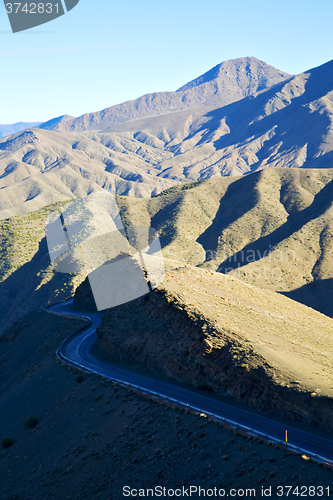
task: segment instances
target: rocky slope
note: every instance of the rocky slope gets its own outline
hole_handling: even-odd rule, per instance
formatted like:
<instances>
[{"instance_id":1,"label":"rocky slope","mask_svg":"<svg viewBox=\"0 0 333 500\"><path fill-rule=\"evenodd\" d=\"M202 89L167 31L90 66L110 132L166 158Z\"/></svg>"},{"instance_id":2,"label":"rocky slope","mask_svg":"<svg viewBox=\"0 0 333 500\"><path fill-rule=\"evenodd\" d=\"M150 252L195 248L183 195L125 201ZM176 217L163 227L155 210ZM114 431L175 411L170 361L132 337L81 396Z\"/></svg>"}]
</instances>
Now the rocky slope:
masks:
<instances>
[{"instance_id":1,"label":"rocky slope","mask_svg":"<svg viewBox=\"0 0 333 500\"><path fill-rule=\"evenodd\" d=\"M1 318L0 329L0 335L18 319L33 309L43 308L51 303L60 302L71 296L78 285L85 277L72 274L63 274L54 270L51 264L45 234L45 226L46 220L50 213L58 209L60 205L51 205L36 212L0 222L0 314Z\"/></svg>"},{"instance_id":2,"label":"rocky slope","mask_svg":"<svg viewBox=\"0 0 333 500\"><path fill-rule=\"evenodd\" d=\"M184 186L188 189L176 187L150 200L119 197L118 202L124 223L128 225L151 225L159 231L165 257L177 261L182 265L191 264L228 274L256 286L286 294L328 315L333 316L332 293L332 232L331 228L333 195L332 188L333 170L290 169L272 168L246 176L208 180L198 184Z\"/></svg>"},{"instance_id":3,"label":"rocky slope","mask_svg":"<svg viewBox=\"0 0 333 500\"><path fill-rule=\"evenodd\" d=\"M54 202L83 195L103 188L110 189L120 195L153 196L174 184L194 182L213 177L240 175L272 167L331 169L333 145L333 106L332 102L333 82L333 61L321 66L222 107L202 105L185 109L114 124L101 131L95 131L62 133L40 129L27 131L0 140L0 186L2 193L0 204L0 218L39 209L49 200ZM212 80L206 77L200 85L207 86L207 92L213 92ZM230 73L236 89L240 75ZM195 85L184 92L199 88ZM71 121L67 116L66 123Z\"/></svg>"},{"instance_id":4,"label":"rocky slope","mask_svg":"<svg viewBox=\"0 0 333 500\"><path fill-rule=\"evenodd\" d=\"M282 296L249 286L236 279L191 267L168 273L162 285L155 291L135 301L109 310L103 319L98 331L97 352L101 357L155 374L160 375L214 392L219 395L232 397L251 406L282 416L311 423L317 422L333 430L332 410L333 400L332 378L333 328L332 320L311 309Z\"/></svg>"},{"instance_id":5,"label":"rocky slope","mask_svg":"<svg viewBox=\"0 0 333 500\"><path fill-rule=\"evenodd\" d=\"M331 297L332 289L332 233L331 229L332 209L332 185L333 173L329 170L268 169L248 176L206 180L197 184L175 187L155 198L116 197L124 226L152 226L159 232L164 258L176 261L181 265L192 264L222 272L258 287L283 293L331 317L333 313ZM43 306L50 300L59 301L69 296L83 277L58 273L51 268L45 236L45 222L50 212L56 209L55 205L33 213L0 222L0 288L2 327L6 327L36 304Z\"/></svg>"},{"instance_id":6,"label":"rocky slope","mask_svg":"<svg viewBox=\"0 0 333 500\"><path fill-rule=\"evenodd\" d=\"M155 198L116 197L124 226L152 226L159 232L164 258L176 261L180 265L192 264L222 272L258 287L282 293L332 317L332 236L331 231L332 209L332 174L330 170L267 169L248 176L206 180L198 184L175 187ZM1 332L33 307L43 307L50 301L60 301L71 295L84 276L63 274L54 271L51 266L45 236L45 223L49 213L61 205L53 205L32 213L0 222L0 294Z\"/></svg>"}]
</instances>

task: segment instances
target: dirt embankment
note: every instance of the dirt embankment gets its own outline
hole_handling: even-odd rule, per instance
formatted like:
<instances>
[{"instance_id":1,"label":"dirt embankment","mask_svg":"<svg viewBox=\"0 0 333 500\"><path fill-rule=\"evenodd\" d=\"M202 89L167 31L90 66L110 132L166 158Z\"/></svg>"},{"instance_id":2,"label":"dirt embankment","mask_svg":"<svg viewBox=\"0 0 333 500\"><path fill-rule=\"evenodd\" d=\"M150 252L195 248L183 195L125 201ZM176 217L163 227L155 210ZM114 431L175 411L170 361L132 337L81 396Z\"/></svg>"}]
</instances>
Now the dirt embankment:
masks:
<instances>
[{"instance_id":1,"label":"dirt embankment","mask_svg":"<svg viewBox=\"0 0 333 500\"><path fill-rule=\"evenodd\" d=\"M96 351L100 356L114 362L130 365L135 369L143 369L153 375L166 377L223 396L231 397L241 402L281 417L302 421L310 425L326 427L333 430L332 399L319 389L315 392L303 381L281 363L273 363L269 356L264 356L265 350L260 350L255 342L233 323L229 329L221 322L216 321L215 311L205 307L207 314L203 312L203 298L201 304L195 303L187 293L181 297L175 291L177 287L171 286L172 280L167 278L163 286L147 295L136 300L108 311L99 327ZM293 365L297 355L294 356L288 362ZM207 303L214 305L213 296ZM284 297L278 296L281 301L289 300ZM258 328L264 331L264 327L258 323ZM231 299L225 298L225 302Z\"/></svg>"}]
</instances>

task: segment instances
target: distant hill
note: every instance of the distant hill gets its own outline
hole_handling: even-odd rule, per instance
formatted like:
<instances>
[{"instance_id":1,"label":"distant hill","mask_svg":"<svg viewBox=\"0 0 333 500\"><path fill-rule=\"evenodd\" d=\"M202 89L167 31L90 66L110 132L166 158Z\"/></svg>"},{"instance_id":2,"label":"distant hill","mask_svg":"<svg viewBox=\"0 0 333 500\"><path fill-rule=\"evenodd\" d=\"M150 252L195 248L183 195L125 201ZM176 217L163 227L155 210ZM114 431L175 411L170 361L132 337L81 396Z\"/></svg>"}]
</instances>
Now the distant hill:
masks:
<instances>
[{"instance_id":1,"label":"distant hill","mask_svg":"<svg viewBox=\"0 0 333 500\"><path fill-rule=\"evenodd\" d=\"M0 125L0 138L8 136L29 128L36 127L38 127L43 122L19 122L14 124L8 125Z\"/></svg>"},{"instance_id":2,"label":"distant hill","mask_svg":"<svg viewBox=\"0 0 333 500\"><path fill-rule=\"evenodd\" d=\"M56 130L58 126L61 127L65 127L67 121L71 123L72 120L75 120L75 118L68 115L63 115L58 117L57 117L40 124L40 128L48 130Z\"/></svg>"},{"instance_id":3,"label":"distant hill","mask_svg":"<svg viewBox=\"0 0 333 500\"><path fill-rule=\"evenodd\" d=\"M145 145L128 137L115 138L111 135L92 138L81 134L60 134L56 132L34 129L17 134L0 143L0 220L19 214L31 212L51 203L83 196L102 189L112 188L115 192L137 196L149 196L174 185L174 180L159 178L153 169L146 168L148 164L153 164L171 156L169 152L164 153L153 146Z\"/></svg>"},{"instance_id":4,"label":"distant hill","mask_svg":"<svg viewBox=\"0 0 333 500\"><path fill-rule=\"evenodd\" d=\"M267 88L291 76L253 57L245 57L224 62L218 65L203 75L187 84L175 92L163 92L148 94L137 99L107 108L99 112L85 114L78 118L73 118L66 116L46 122L39 128L62 131L79 131L104 129L114 124L145 117L158 115L200 106L219 107L224 106L260 90Z\"/></svg>"},{"instance_id":5,"label":"distant hill","mask_svg":"<svg viewBox=\"0 0 333 500\"><path fill-rule=\"evenodd\" d=\"M139 120L112 126L104 132L130 133L136 138L145 136L152 143L157 139L165 143L163 150L171 151L174 157L160 163L156 166L160 177L177 179L183 182L199 180L214 176L239 175L271 166L301 168L328 168L332 167L333 151L333 60L323 65L291 78L268 89L256 93L226 106L214 109L202 114L200 109L152 118Z\"/></svg>"}]
</instances>

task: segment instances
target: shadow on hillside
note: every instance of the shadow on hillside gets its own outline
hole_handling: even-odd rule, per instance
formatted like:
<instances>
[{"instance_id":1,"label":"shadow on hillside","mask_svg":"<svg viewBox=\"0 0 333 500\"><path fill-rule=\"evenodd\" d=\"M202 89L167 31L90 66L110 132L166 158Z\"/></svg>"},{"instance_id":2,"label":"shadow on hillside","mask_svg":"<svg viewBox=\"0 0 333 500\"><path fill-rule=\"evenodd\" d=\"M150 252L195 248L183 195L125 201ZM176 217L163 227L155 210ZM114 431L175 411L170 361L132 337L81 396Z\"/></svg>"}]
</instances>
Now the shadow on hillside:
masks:
<instances>
[{"instance_id":1,"label":"shadow on hillside","mask_svg":"<svg viewBox=\"0 0 333 500\"><path fill-rule=\"evenodd\" d=\"M177 230L176 231L175 218L179 210L180 205L183 198L183 193L178 193L180 194L174 202L170 204L168 204L163 208L158 211L151 219L151 226L155 231L159 233L159 238L162 249L168 245L175 239Z\"/></svg>"},{"instance_id":2,"label":"shadow on hillside","mask_svg":"<svg viewBox=\"0 0 333 500\"><path fill-rule=\"evenodd\" d=\"M220 202L220 206L211 225L202 233L196 241L201 244L206 252L206 261L211 260L218 247L218 240L224 230L256 205L257 201L256 186L260 178L261 173L259 172L249 176L245 176L234 182L230 185Z\"/></svg>"},{"instance_id":3,"label":"shadow on hillside","mask_svg":"<svg viewBox=\"0 0 333 500\"><path fill-rule=\"evenodd\" d=\"M326 210L331 207L333 199L333 181L331 181L315 196L311 205L301 211L289 216L287 221L273 232L247 245L220 264L217 271L223 273L230 270L242 267L248 264L247 256L251 254L251 262L260 260L262 256L269 255L273 248L299 230L306 224L324 214Z\"/></svg>"},{"instance_id":4,"label":"shadow on hillside","mask_svg":"<svg viewBox=\"0 0 333 500\"><path fill-rule=\"evenodd\" d=\"M266 126L266 121L272 117L268 116L257 122L252 123L257 115L259 110L263 109L268 100L272 99L276 93L280 92L286 82L279 83L262 94L255 96L249 96L230 104L209 112L204 116L209 119L201 125L202 126L189 134L188 139L197 134L203 131L203 135L197 146L201 145L208 141L211 142L211 132L220 127L221 119L226 118L226 124L230 129L230 133L224 135L214 142L214 147L218 150L232 146L239 142L243 142L253 135L261 135ZM276 116L275 112L272 116Z\"/></svg>"},{"instance_id":5,"label":"shadow on hillside","mask_svg":"<svg viewBox=\"0 0 333 500\"><path fill-rule=\"evenodd\" d=\"M265 146L256 153L258 161L250 166L252 171L256 170L261 163L267 156L267 147L272 151L283 142L283 149L287 151L301 148L307 144L307 158L302 167L321 168L326 167L332 156L325 154L315 158L319 147L331 124L329 116L319 111L313 112L307 105L323 97L333 89L333 64L328 64L312 70L305 84L305 91L300 95L293 98L293 90L289 90L289 95L281 96L282 100L290 100L282 109L278 109L266 116L265 108L269 103L273 103L274 99L293 78L281 82L262 93L250 96L218 109L211 111L204 116L209 119L196 130L188 138L199 132L205 132L197 145L210 141L212 132L219 128L224 117L231 132L225 134L214 142L214 147L218 150L242 144L260 137L275 128L275 134L265 140ZM309 127L309 118L311 114L311 127Z\"/></svg>"},{"instance_id":6,"label":"shadow on hillside","mask_svg":"<svg viewBox=\"0 0 333 500\"><path fill-rule=\"evenodd\" d=\"M329 279L314 281L299 288L288 292L278 292L294 300L304 304L330 317L333 317L333 278Z\"/></svg>"},{"instance_id":7,"label":"shadow on hillside","mask_svg":"<svg viewBox=\"0 0 333 500\"><path fill-rule=\"evenodd\" d=\"M65 283L69 281L67 274L55 273L49 282L42 284L44 274L50 265L50 260L45 236L39 243L38 250L31 260L15 271L4 281L1 283L0 300L0 310L1 322L0 333L10 326L20 317L27 313L32 309L46 306L49 301L55 302L55 290L63 288Z\"/></svg>"}]
</instances>

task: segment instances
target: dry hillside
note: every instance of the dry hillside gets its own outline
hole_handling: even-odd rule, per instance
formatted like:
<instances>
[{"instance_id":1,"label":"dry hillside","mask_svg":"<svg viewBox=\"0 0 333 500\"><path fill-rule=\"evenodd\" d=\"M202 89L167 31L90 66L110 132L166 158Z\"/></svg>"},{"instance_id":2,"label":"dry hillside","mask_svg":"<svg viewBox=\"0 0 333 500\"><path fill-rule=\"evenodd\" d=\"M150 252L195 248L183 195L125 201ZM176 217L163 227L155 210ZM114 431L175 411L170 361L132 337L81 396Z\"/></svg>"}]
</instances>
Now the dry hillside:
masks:
<instances>
[{"instance_id":1,"label":"dry hillside","mask_svg":"<svg viewBox=\"0 0 333 500\"><path fill-rule=\"evenodd\" d=\"M196 485L207 488L257 488L289 484L295 486L332 486L332 471L284 450L233 432L207 419L172 406L163 404L116 386L97 376L84 374L81 384L78 373L61 365L55 358L55 351L63 339L80 325L65 318L57 318L44 312L33 312L25 317L10 330L9 335L13 339L0 343L0 443L6 435L14 440L13 445L0 453L0 499L5 500L42 500L46 498L78 500L123 500L122 487L127 484L135 488L153 488L156 484L168 488ZM34 415L39 423L33 428L25 427L25 419Z\"/></svg>"},{"instance_id":2,"label":"dry hillside","mask_svg":"<svg viewBox=\"0 0 333 500\"><path fill-rule=\"evenodd\" d=\"M296 420L300 418L312 424L316 422L333 430L333 321L314 310L276 293L257 289L234 278L190 266L166 274L163 284L147 296L109 310L103 318L98 331L97 352L105 358L139 368L199 387L206 387L219 395L232 397L248 405Z\"/></svg>"},{"instance_id":3,"label":"dry hillside","mask_svg":"<svg viewBox=\"0 0 333 500\"><path fill-rule=\"evenodd\" d=\"M49 203L83 195L104 188L111 188L119 195L152 196L175 184L192 182L215 177L241 175L271 167L316 168L331 168L333 146L332 123L333 61L275 84L268 88L260 84L260 78L266 79L265 68L248 71L246 61L235 71L223 66L213 71L212 78L205 76L203 83L194 84L182 92L198 91L201 86L214 99L214 87L224 89L224 81L229 80L227 88L234 89L235 95L230 90L230 103L222 106L206 99L204 104L200 101L181 109L164 106L169 111L147 116L139 112L132 116L129 108L124 107L124 122L111 124L102 130L89 130L89 123L71 132L60 132L38 129L25 131L0 141L0 186L2 194L0 202L0 218L35 210ZM99 117L93 127L102 128ZM242 100L236 91L239 84L241 88ZM222 80L214 79L213 74L221 75ZM132 103L132 108L136 110L141 106ZM67 116L65 124L71 122Z\"/></svg>"},{"instance_id":4,"label":"dry hillside","mask_svg":"<svg viewBox=\"0 0 333 500\"><path fill-rule=\"evenodd\" d=\"M328 315L333 316L331 296L332 284L332 240L331 236L332 202L332 170L267 169L248 176L206 180L201 183L173 188L154 198L116 197L124 226L152 226L159 232L164 256L183 265L192 264L223 272L256 286L283 293ZM61 300L73 293L77 283L82 282L83 276L72 276L54 272L51 267L45 237L45 222L49 213L55 209L55 204L33 213L11 218L0 223L1 252L0 283L2 330L36 305L43 306L49 302Z\"/></svg>"},{"instance_id":5,"label":"dry hillside","mask_svg":"<svg viewBox=\"0 0 333 500\"><path fill-rule=\"evenodd\" d=\"M159 232L165 257L179 262L202 266L228 274L256 286L284 293L328 315L333 316L333 307L331 299L332 285L332 228L333 174L331 170L293 169L271 168L248 176L207 180L201 183L172 189L150 200L119 197L118 202L124 223L130 225L152 225Z\"/></svg>"},{"instance_id":6,"label":"dry hillside","mask_svg":"<svg viewBox=\"0 0 333 500\"><path fill-rule=\"evenodd\" d=\"M45 234L45 223L49 214L60 207L59 203L44 208L39 211L5 220L0 222L0 312L1 318L0 335L19 318L35 308L44 307L50 303L61 302L72 295L76 287L84 278L83 276L58 273L54 271L51 265Z\"/></svg>"}]
</instances>

